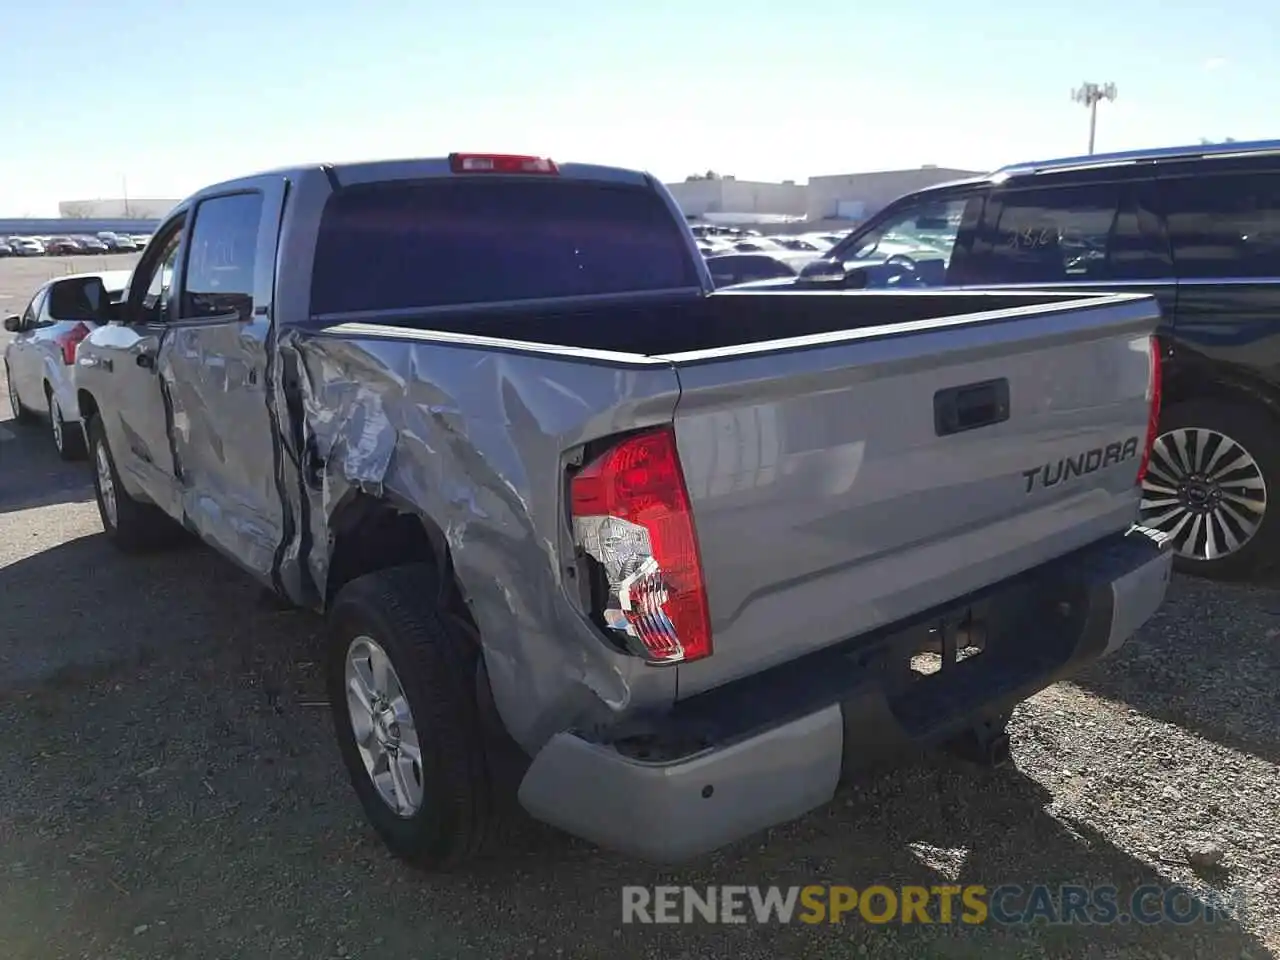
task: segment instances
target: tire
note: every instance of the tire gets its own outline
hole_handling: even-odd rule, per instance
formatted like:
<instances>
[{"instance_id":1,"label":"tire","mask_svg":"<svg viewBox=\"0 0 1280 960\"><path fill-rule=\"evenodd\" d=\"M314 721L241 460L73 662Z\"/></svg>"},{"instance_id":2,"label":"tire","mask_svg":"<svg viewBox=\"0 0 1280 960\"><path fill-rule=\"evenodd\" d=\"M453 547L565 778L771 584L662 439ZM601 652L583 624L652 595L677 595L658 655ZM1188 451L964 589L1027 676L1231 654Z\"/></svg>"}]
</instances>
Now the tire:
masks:
<instances>
[{"instance_id":1,"label":"tire","mask_svg":"<svg viewBox=\"0 0 1280 960\"><path fill-rule=\"evenodd\" d=\"M413 563L369 574L347 583L336 596L329 615L327 686L339 748L353 787L373 828L394 855L421 869L440 870L463 863L490 849L499 831L501 797L490 776L482 718L475 691L479 654L474 642L435 606L432 567ZM392 790L396 798L405 797L398 813L376 783L357 740L357 723L366 731L363 743L398 741L405 727L388 740L388 725L379 728L359 706L361 699L350 693L349 660L363 664L350 671L366 673L371 642L388 658L396 684L385 684L393 702L398 687L409 710L409 724L416 733L420 762L403 765L406 791ZM407 737L386 756L409 758ZM414 783L420 786L420 796L412 796Z\"/></svg>"},{"instance_id":2,"label":"tire","mask_svg":"<svg viewBox=\"0 0 1280 960\"><path fill-rule=\"evenodd\" d=\"M1141 514L1143 524L1170 534L1175 552L1175 570L1212 580L1238 580L1259 577L1275 564L1280 543L1280 423L1260 408L1218 400L1195 399L1170 406L1163 414L1144 487Z\"/></svg>"},{"instance_id":3,"label":"tire","mask_svg":"<svg viewBox=\"0 0 1280 960\"><path fill-rule=\"evenodd\" d=\"M88 422L87 429L89 454L93 467L92 471L96 500L106 536L114 546L126 553L135 553L173 544L182 538L182 528L154 505L135 500L127 494L122 485L99 416L95 415Z\"/></svg>"},{"instance_id":4,"label":"tire","mask_svg":"<svg viewBox=\"0 0 1280 960\"><path fill-rule=\"evenodd\" d=\"M6 363L5 372L8 395L13 417L16 422L25 424L32 422L35 418L33 413L23 406L18 398L10 370Z\"/></svg>"},{"instance_id":5,"label":"tire","mask_svg":"<svg viewBox=\"0 0 1280 960\"><path fill-rule=\"evenodd\" d=\"M86 452L84 432L79 422L70 423L63 417L59 401L47 383L45 390L48 403L49 421L54 446L60 458L64 461L76 461L84 459Z\"/></svg>"}]
</instances>

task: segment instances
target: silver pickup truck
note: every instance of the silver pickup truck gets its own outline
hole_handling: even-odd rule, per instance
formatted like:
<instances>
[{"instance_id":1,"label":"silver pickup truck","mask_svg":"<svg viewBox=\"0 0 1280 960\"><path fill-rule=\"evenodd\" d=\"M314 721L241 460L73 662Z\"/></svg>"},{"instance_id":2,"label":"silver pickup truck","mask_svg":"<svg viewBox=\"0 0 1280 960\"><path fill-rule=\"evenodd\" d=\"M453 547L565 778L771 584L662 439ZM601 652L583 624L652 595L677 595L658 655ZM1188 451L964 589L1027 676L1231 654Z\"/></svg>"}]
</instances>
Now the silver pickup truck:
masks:
<instances>
[{"instance_id":1,"label":"silver pickup truck","mask_svg":"<svg viewBox=\"0 0 1280 960\"><path fill-rule=\"evenodd\" d=\"M670 195L648 174L525 157L457 154L448 158L292 168L208 187L179 205L149 243L120 305L108 305L77 352L76 383L106 536L125 551L160 546L190 531L291 603L323 612L329 620L328 686L341 753L369 820L395 854L429 867L477 854L518 807L573 834L656 861L686 859L805 813L831 799L840 779L911 744L939 745L988 763L1007 757L1006 719L1017 702L1120 646L1163 602L1171 560L1158 535L1133 526L1159 401L1158 309L1150 297L1029 293L714 292L704 263ZM89 288L58 297L60 303L109 304Z\"/></svg>"}]
</instances>

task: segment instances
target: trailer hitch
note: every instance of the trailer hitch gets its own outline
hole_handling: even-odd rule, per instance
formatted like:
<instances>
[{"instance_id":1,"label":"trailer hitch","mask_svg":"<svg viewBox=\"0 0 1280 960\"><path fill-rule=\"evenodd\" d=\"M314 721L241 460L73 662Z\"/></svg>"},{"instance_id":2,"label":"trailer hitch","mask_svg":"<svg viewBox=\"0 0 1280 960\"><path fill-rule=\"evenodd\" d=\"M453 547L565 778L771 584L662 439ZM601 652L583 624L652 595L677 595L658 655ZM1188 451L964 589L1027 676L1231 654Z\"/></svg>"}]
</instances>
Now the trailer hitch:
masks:
<instances>
[{"instance_id":1,"label":"trailer hitch","mask_svg":"<svg viewBox=\"0 0 1280 960\"><path fill-rule=\"evenodd\" d=\"M1009 718L1007 714L979 722L958 736L946 742L943 746L944 751L962 761L989 768L996 768L1005 766L1012 762L1010 741L1007 730Z\"/></svg>"}]
</instances>

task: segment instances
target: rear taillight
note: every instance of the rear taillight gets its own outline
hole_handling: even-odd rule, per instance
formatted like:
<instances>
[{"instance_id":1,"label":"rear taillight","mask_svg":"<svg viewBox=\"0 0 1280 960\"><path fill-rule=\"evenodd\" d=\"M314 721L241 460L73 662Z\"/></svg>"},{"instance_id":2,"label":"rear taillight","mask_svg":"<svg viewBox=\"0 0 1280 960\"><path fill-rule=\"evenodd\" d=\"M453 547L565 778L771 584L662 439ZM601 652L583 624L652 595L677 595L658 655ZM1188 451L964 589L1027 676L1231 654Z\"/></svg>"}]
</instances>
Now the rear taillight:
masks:
<instances>
[{"instance_id":1,"label":"rear taillight","mask_svg":"<svg viewBox=\"0 0 1280 960\"><path fill-rule=\"evenodd\" d=\"M1160 342L1156 336L1152 336L1149 341L1150 375L1148 386L1148 419L1146 440L1137 476L1137 483L1142 485L1148 472L1153 446L1157 436L1162 396L1162 363Z\"/></svg>"},{"instance_id":2,"label":"rear taillight","mask_svg":"<svg viewBox=\"0 0 1280 960\"><path fill-rule=\"evenodd\" d=\"M492 154L453 153L449 158L451 171L455 173L554 174L558 173L558 166L549 159L535 156Z\"/></svg>"},{"instance_id":3,"label":"rear taillight","mask_svg":"<svg viewBox=\"0 0 1280 960\"><path fill-rule=\"evenodd\" d=\"M90 334L90 329L84 322L78 322L74 327L56 336L55 340L61 352L63 363L69 366L75 363L77 346Z\"/></svg>"},{"instance_id":4,"label":"rear taillight","mask_svg":"<svg viewBox=\"0 0 1280 960\"><path fill-rule=\"evenodd\" d=\"M607 627L623 636L628 649L652 663L679 663L703 658L713 653L708 606L692 513L672 429L668 426L628 437L584 467L571 481L570 502L576 544L602 567L608 590L599 610Z\"/></svg>"}]
</instances>

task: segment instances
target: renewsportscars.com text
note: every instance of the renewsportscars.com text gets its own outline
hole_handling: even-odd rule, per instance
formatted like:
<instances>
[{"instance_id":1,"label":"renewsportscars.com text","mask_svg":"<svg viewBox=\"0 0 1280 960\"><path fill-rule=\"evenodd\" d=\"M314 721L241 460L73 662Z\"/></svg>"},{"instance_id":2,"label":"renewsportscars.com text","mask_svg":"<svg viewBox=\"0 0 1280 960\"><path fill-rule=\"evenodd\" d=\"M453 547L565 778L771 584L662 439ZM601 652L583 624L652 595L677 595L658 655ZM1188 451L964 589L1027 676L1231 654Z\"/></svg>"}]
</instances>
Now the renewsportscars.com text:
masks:
<instances>
[{"instance_id":1,"label":"renewsportscars.com text","mask_svg":"<svg viewBox=\"0 0 1280 960\"><path fill-rule=\"evenodd\" d=\"M818 884L792 887L733 886L686 887L676 886L627 886L622 888L623 923L780 923L832 924L845 922L914 924L1021 925L1038 923L1076 925L1211 923L1240 916L1240 904L1204 900L1182 886L1143 885L1124 895L1115 886L1049 885L1018 885L852 886Z\"/></svg>"}]
</instances>

